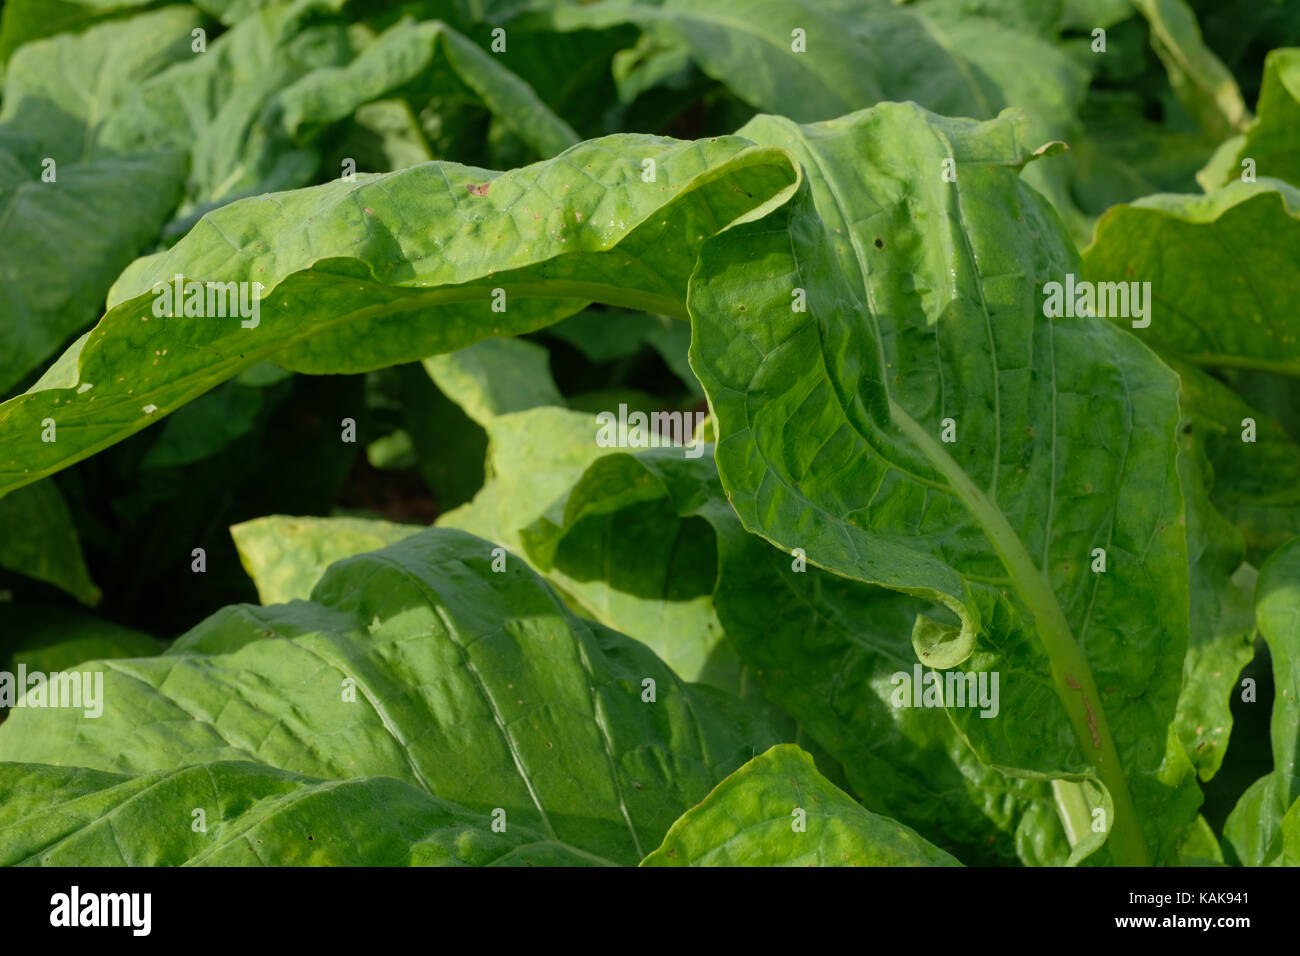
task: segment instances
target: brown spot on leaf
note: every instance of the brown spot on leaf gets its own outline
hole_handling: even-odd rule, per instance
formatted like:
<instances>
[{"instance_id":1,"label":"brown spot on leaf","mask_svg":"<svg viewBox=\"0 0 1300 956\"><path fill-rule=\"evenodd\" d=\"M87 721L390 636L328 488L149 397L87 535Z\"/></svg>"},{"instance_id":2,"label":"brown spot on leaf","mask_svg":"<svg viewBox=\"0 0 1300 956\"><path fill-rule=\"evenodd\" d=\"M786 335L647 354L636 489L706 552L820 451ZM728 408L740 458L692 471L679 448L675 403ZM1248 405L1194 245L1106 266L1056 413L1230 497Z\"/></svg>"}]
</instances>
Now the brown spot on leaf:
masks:
<instances>
[{"instance_id":1,"label":"brown spot on leaf","mask_svg":"<svg viewBox=\"0 0 1300 956\"><path fill-rule=\"evenodd\" d=\"M480 184L467 184L467 189L472 195L479 196L486 196L491 186L491 182L487 182Z\"/></svg>"}]
</instances>

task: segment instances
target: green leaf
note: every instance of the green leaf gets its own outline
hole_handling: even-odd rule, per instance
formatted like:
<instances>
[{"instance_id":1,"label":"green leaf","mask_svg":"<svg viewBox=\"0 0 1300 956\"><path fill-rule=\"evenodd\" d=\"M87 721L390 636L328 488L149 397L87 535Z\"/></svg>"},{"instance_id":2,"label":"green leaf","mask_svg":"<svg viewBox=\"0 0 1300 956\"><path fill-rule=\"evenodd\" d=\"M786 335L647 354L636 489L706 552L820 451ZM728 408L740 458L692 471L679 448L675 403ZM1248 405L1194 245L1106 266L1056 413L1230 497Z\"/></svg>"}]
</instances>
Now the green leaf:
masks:
<instances>
[{"instance_id":1,"label":"green leaf","mask_svg":"<svg viewBox=\"0 0 1300 956\"><path fill-rule=\"evenodd\" d=\"M1213 830L1204 817L1198 815L1196 822L1180 850L1179 864L1183 866L1221 866L1225 865L1218 840Z\"/></svg>"},{"instance_id":2,"label":"green leaf","mask_svg":"<svg viewBox=\"0 0 1300 956\"><path fill-rule=\"evenodd\" d=\"M0 669L14 673L21 664L29 671L51 672L71 670L86 661L105 661L118 658L148 656L160 653L166 645L150 635L79 611L52 605L19 604L5 610L6 636L0 647Z\"/></svg>"},{"instance_id":3,"label":"green leaf","mask_svg":"<svg viewBox=\"0 0 1300 956\"><path fill-rule=\"evenodd\" d=\"M1251 117L1232 74L1204 42L1194 13L1184 0L1133 0L1133 5L1147 19L1150 26L1152 47L1163 62L1175 94L1206 134L1217 140L1239 132Z\"/></svg>"},{"instance_id":4,"label":"green leaf","mask_svg":"<svg viewBox=\"0 0 1300 956\"><path fill-rule=\"evenodd\" d=\"M1283 819L1281 825L1283 840L1283 850L1280 862L1287 866L1300 866L1300 798L1291 807Z\"/></svg>"},{"instance_id":5,"label":"green leaf","mask_svg":"<svg viewBox=\"0 0 1300 956\"><path fill-rule=\"evenodd\" d=\"M103 19L149 4L153 0L9 0L0 11L0 65L10 58L14 51L24 44L46 37L70 31L79 31Z\"/></svg>"},{"instance_id":6,"label":"green leaf","mask_svg":"<svg viewBox=\"0 0 1300 956\"><path fill-rule=\"evenodd\" d=\"M611 528L598 528L573 550L577 564L534 555L523 532L554 508L563 509L566 498L593 462L618 450L597 445L598 422L593 415L544 406L530 411L503 415L487 421L490 480L471 503L439 517L437 525L459 528L492 540L534 562L578 611L644 642L681 677L741 692L740 663L720 645L723 634L711 602L716 560L708 529L697 522L679 536L670 501L658 500L630 514L619 533L639 543L635 561L612 569L600 565ZM676 568L663 563L671 555L679 556Z\"/></svg>"},{"instance_id":7,"label":"green leaf","mask_svg":"<svg viewBox=\"0 0 1300 956\"><path fill-rule=\"evenodd\" d=\"M373 519L301 517L275 515L255 519L232 526L230 530L242 564L255 584L262 604L267 605L309 599L313 589L329 566L342 559L385 547L420 532L423 527Z\"/></svg>"},{"instance_id":8,"label":"green leaf","mask_svg":"<svg viewBox=\"0 0 1300 956\"><path fill-rule=\"evenodd\" d=\"M547 329L546 333L567 342L593 362L601 363L633 357L647 344L656 350L670 369L693 394L704 395L690 367L687 356L690 339L690 327L688 323L662 316L643 313L620 314L606 310L588 309L567 318Z\"/></svg>"},{"instance_id":9,"label":"green leaf","mask_svg":"<svg viewBox=\"0 0 1300 956\"><path fill-rule=\"evenodd\" d=\"M1206 453L1213 468L1214 505L1246 534L1249 558L1257 563L1281 543L1300 532L1300 449L1279 425L1242 398L1197 371L1205 368L1225 377L1230 385L1253 398L1252 379L1261 375L1300 378L1300 327L1294 319L1288 277L1300 252L1300 192L1278 180L1262 180L1257 183L1236 182L1208 196L1158 194L1110 210L1100 219L1094 242L1083 252L1084 278L1093 283L1149 283L1147 326L1132 331L1161 353L1183 378L1184 404L1191 403L1202 422ZM1117 318L1119 325L1130 326L1129 318Z\"/></svg>"},{"instance_id":10,"label":"green leaf","mask_svg":"<svg viewBox=\"0 0 1300 956\"><path fill-rule=\"evenodd\" d=\"M1216 142L1198 131L1191 131L1165 123L1152 122L1143 115L1144 98L1136 92L1100 91L1092 88L1082 114L1084 134L1069 139L1074 166L1071 190L1079 206L1092 215L1099 215L1112 206L1154 193L1195 191L1198 170L1214 152ZM1084 245L1092 241L1091 229L1084 239Z\"/></svg>"},{"instance_id":11,"label":"green leaf","mask_svg":"<svg viewBox=\"0 0 1300 956\"><path fill-rule=\"evenodd\" d=\"M1014 857L1013 834L1051 830L1055 814L1049 789L1009 778L981 764L941 708L898 706L899 680L911 682L917 661L909 635L926 604L907 596L846 579L804 564L745 531L727 502L710 455L690 460L675 448L635 452L612 450L594 462L521 536L532 564L574 596L590 614L649 643L677 670L730 690L757 678L766 697L794 717L801 730L842 765L848 786L867 804L906 823L972 862L1006 862ZM1070 849L1044 845L1027 851L1032 862L1064 862ZM706 569L695 569L684 556L708 550L717 554ZM544 467L543 460L511 461L512 469L529 475ZM663 623L670 607L678 614L670 627ZM701 533L700 521L707 522L713 537ZM1041 823L1043 804L1052 817Z\"/></svg>"},{"instance_id":12,"label":"green leaf","mask_svg":"<svg viewBox=\"0 0 1300 956\"><path fill-rule=\"evenodd\" d=\"M500 58L483 50L444 23L403 21L389 28L345 67L320 69L306 75L279 94L285 127L293 136L301 135L304 126L332 123L352 115L361 105L397 94L412 99L420 106L434 96L471 96L479 101L541 157L552 157L578 142L578 135L543 102L525 82L502 65Z\"/></svg>"},{"instance_id":13,"label":"green leaf","mask_svg":"<svg viewBox=\"0 0 1300 956\"><path fill-rule=\"evenodd\" d=\"M1150 300L1149 327L1136 327L1136 334L1157 349L1203 367L1259 370L1300 377L1300 331L1291 307L1291 274L1300 252L1300 191L1275 179L1253 183L1235 182L1209 196L1160 194L1111 209L1099 220L1094 242L1084 252L1084 278L1094 282L1150 282Z\"/></svg>"},{"instance_id":14,"label":"green leaf","mask_svg":"<svg viewBox=\"0 0 1300 956\"><path fill-rule=\"evenodd\" d=\"M638 642L572 615L549 587L514 557L503 574L492 571L491 543L453 530L435 529L332 566L314 589L311 601L268 607L232 606L204 621L159 657L111 662L103 692L114 705L93 721L65 708L17 708L0 728L0 761L82 767L106 773L140 775L238 761L335 782L386 776L438 801L451 801L483 819L500 807L509 828L519 826L578 853L616 863L635 864L659 843L673 822L746 759L776 742L751 710L720 692L685 684ZM159 838L154 828L136 831L137 839L80 861L85 865L146 856ZM312 814L313 835L328 845L346 840L350 827L345 813ZM155 816L190 823L193 778ZM32 844L14 827L0 826L0 857L30 856ZM241 791L209 815L223 822L257 795ZM46 830L59 823L42 802L26 811ZM426 815L406 833L427 834ZM652 680L655 699L643 698Z\"/></svg>"},{"instance_id":15,"label":"green leaf","mask_svg":"<svg viewBox=\"0 0 1300 956\"><path fill-rule=\"evenodd\" d=\"M281 126L280 91L314 70L343 65L354 54L345 23L321 19L321 13L336 5L326 0L300 0L268 6L251 14L208 43L207 48L138 85L106 121L101 138L106 147L123 153L165 148L188 152L190 163L185 199L171 228L181 234L206 210L245 196L305 185L314 175L321 160L316 150L292 140Z\"/></svg>"},{"instance_id":16,"label":"green leaf","mask_svg":"<svg viewBox=\"0 0 1300 956\"><path fill-rule=\"evenodd\" d=\"M265 387L244 385L235 380L225 383L186 406L165 421L156 439L141 461L141 467L158 469L187 465L213 456L233 442L253 431L264 409L274 401Z\"/></svg>"},{"instance_id":17,"label":"green leaf","mask_svg":"<svg viewBox=\"0 0 1300 956\"><path fill-rule=\"evenodd\" d=\"M1177 710L1177 733L1202 780L1212 779L1225 757L1233 724L1230 701L1237 688L1238 676L1254 656L1255 617L1254 612L1255 569L1246 562L1246 536L1217 506L1229 494L1231 478L1220 472L1211 456L1222 440L1225 419L1232 428L1232 406L1239 403L1230 391L1196 369L1180 363L1173 367L1180 373L1183 420L1180 430L1179 472L1185 500L1190 591L1189 640Z\"/></svg>"},{"instance_id":18,"label":"green leaf","mask_svg":"<svg viewBox=\"0 0 1300 956\"><path fill-rule=\"evenodd\" d=\"M88 866L298 866L597 865L606 862L555 841L532 827L509 823L504 833L493 832L491 816L438 798L406 782L382 776L342 780L323 780L247 762L224 761L130 776L78 768L15 763L0 764L0 865ZM195 811L203 811L204 830L196 827Z\"/></svg>"},{"instance_id":19,"label":"green leaf","mask_svg":"<svg viewBox=\"0 0 1300 956\"><path fill-rule=\"evenodd\" d=\"M941 119L911 105L888 105L808 128L762 116L741 131L759 143L780 143L797 153L808 174L807 188L764 220L734 227L708 243L691 284L692 365L708 393L718 433L717 462L724 486L745 527L845 577L897 589L946 607L978 638L974 670L1001 672L1001 720L983 720L967 709L951 714L983 762L1036 779L1100 780L1115 805L1106 845L1114 861L1133 863L1172 857L1200 799L1172 728L1187 638L1188 569L1175 441L1179 418L1177 379L1136 340L1102 320L1044 318L1042 286L1078 269L1075 249L1042 199L1018 179L1018 170L1033 157L1021 123L1009 114L989 123ZM944 159L955 159L956 183L937 176ZM1106 571L1093 571L1097 547L1106 551ZM805 291L808 312L795 311L798 289Z\"/></svg>"},{"instance_id":20,"label":"green leaf","mask_svg":"<svg viewBox=\"0 0 1300 956\"><path fill-rule=\"evenodd\" d=\"M564 406L564 401L550 373L549 354L545 348L534 343L516 339L489 338L463 349L425 359L422 364L440 390L463 408L467 415L480 425L486 426L495 416L542 406Z\"/></svg>"},{"instance_id":21,"label":"green leaf","mask_svg":"<svg viewBox=\"0 0 1300 956\"><path fill-rule=\"evenodd\" d=\"M432 160L435 156L409 104L404 100L386 99L365 104L359 107L351 118L341 124L341 130L337 137L327 141L322 169L344 169L344 161L351 158L359 169L380 172L396 170Z\"/></svg>"},{"instance_id":22,"label":"green leaf","mask_svg":"<svg viewBox=\"0 0 1300 956\"><path fill-rule=\"evenodd\" d=\"M169 252L138 261L114 285L108 313L88 337L72 347L31 391L0 405L0 493L7 492L113 444L246 368L268 359L288 369L315 374L364 371L454 350L495 334L517 334L554 322L594 300L679 315L701 242L717 230L789 198L797 173L782 150L756 149L736 136L692 143L623 134L581 144L556 159L501 175L439 162L231 204L211 213ZM195 281L262 283L257 317L167 316L163 300L151 290L174 282L177 274ZM40 442L40 423L50 417L61 425L58 443ZM655 182L642 180L643 160L655 162Z\"/></svg>"},{"instance_id":23,"label":"green leaf","mask_svg":"<svg viewBox=\"0 0 1300 956\"><path fill-rule=\"evenodd\" d=\"M912 0L911 7L936 19L951 17L965 18L978 17L992 20L1000 24L1055 41L1069 14L1067 0L1044 0L1031 5L1018 0L922 0ZM860 0L848 0L851 4Z\"/></svg>"},{"instance_id":24,"label":"green leaf","mask_svg":"<svg viewBox=\"0 0 1300 956\"><path fill-rule=\"evenodd\" d=\"M658 849L646 858L642 866L953 866L961 863L902 824L865 809L818 772L811 756L794 745L778 745L745 764L716 787L706 799L675 823Z\"/></svg>"},{"instance_id":25,"label":"green leaf","mask_svg":"<svg viewBox=\"0 0 1300 956\"><path fill-rule=\"evenodd\" d=\"M100 134L107 117L133 87L188 53L188 29L198 21L189 8L174 7L92 27L83 34L60 36L29 43L11 60L6 78L6 95L0 114L0 285L5 288L5 307L0 310L0 332L7 345L0 357L0 394L4 394L96 319L112 281L131 260L150 245L180 199L185 173L184 155L152 146L146 151L126 156L104 146ZM65 65L53 71L51 62Z\"/></svg>"},{"instance_id":26,"label":"green leaf","mask_svg":"<svg viewBox=\"0 0 1300 956\"><path fill-rule=\"evenodd\" d=\"M417 468L435 498L440 511L445 512L470 500L483 485L485 478L484 465L487 455L487 437L482 427L465 413L464 409L437 387L423 365L411 364L397 369L397 388L403 430L409 437Z\"/></svg>"},{"instance_id":27,"label":"green leaf","mask_svg":"<svg viewBox=\"0 0 1300 956\"><path fill-rule=\"evenodd\" d=\"M208 14L219 19L223 24L232 25L267 7L285 3L287 0L195 0L195 5ZM347 0L320 0L317 6L329 9L336 9L342 6Z\"/></svg>"},{"instance_id":28,"label":"green leaf","mask_svg":"<svg viewBox=\"0 0 1300 956\"><path fill-rule=\"evenodd\" d=\"M712 543L698 534L683 535L672 516L672 502L643 503L635 498L631 511L619 515L618 541L630 546L626 551L599 551L608 560L596 574L530 559L535 568L544 566L551 584L562 588L573 609L645 642L678 674L756 701L760 700L752 671L746 674L724 637L708 595L698 590L716 577L711 568L701 575L693 563L713 563ZM539 516L554 495L562 496L583 471L563 464L563 448L570 447L582 454L591 447L596 425L590 418L550 408L540 408L525 414L508 414L488 426L493 435L496 475L472 504L439 518L441 524L466 529L520 550L521 537L515 529ZM377 545L383 536L396 540L416 532L411 526L337 519L263 519L232 529L241 548L241 557L261 589L267 581L292 579L292 587L275 592L280 599L304 597L319 574L321 552L334 561ZM714 512L725 521L726 530L751 545L741 557L752 560L770 549L742 531L717 490ZM736 602L768 599L773 579L762 575L743 595L729 582L726 588ZM666 572L657 565L679 548L690 554ZM691 462L708 468L713 488L718 485L707 458ZM618 457L616 450L595 448L594 453ZM533 442L523 444L527 457L518 457L523 435ZM688 548L685 542L699 538L702 548ZM788 724L785 715L773 713L772 720ZM774 632L752 629L755 639ZM577 551L591 542L578 542Z\"/></svg>"},{"instance_id":29,"label":"green leaf","mask_svg":"<svg viewBox=\"0 0 1300 956\"><path fill-rule=\"evenodd\" d=\"M31 578L51 584L70 594L86 606L98 603L101 594L90 578L68 507L62 495L52 481L44 481L27 487L0 500L0 566Z\"/></svg>"},{"instance_id":30,"label":"green leaf","mask_svg":"<svg viewBox=\"0 0 1300 956\"><path fill-rule=\"evenodd\" d=\"M1300 448L1278 422L1249 404L1236 392L1186 361L1166 355L1165 361L1181 378L1181 402L1185 413L1199 432L1193 439L1202 449L1212 476L1212 503L1244 536L1247 560L1258 565L1286 541L1300 533ZM1233 531L1223 527L1215 533L1234 537ZM1211 527L1219 527L1218 519L1212 519ZM1253 434L1254 441L1243 440Z\"/></svg>"},{"instance_id":31,"label":"green leaf","mask_svg":"<svg viewBox=\"0 0 1300 956\"><path fill-rule=\"evenodd\" d=\"M519 530L526 557L597 619L643 640L681 675L739 693L752 676L740 663L721 617L717 592L726 586L721 534L741 532L720 492L712 466L703 458L684 458L683 448L660 448L636 457L605 447L604 456L592 463L547 509Z\"/></svg>"},{"instance_id":32,"label":"green leaf","mask_svg":"<svg viewBox=\"0 0 1300 956\"><path fill-rule=\"evenodd\" d=\"M632 494L636 507L620 514L617 527L593 524L559 557L533 539L540 534L564 513L566 498L590 465L599 459L621 457L617 448L603 447L595 441L601 426L594 416L552 407L540 407L529 411L502 415L486 422L489 441L488 482L471 503L438 517L437 525L462 529L491 540L531 561L577 612L644 642L679 675L760 702L762 694L727 642L711 596L717 579L717 554L709 526L694 518L683 529L674 511L675 502L659 494ZM632 552L609 547L614 539L635 544ZM597 487L622 491L616 479L607 483L596 478ZM538 546L546 553L537 555L530 550ZM719 497L716 507L727 510Z\"/></svg>"},{"instance_id":33,"label":"green leaf","mask_svg":"<svg viewBox=\"0 0 1300 956\"><path fill-rule=\"evenodd\" d=\"M525 554L519 531L540 517L553 502L567 493L590 463L608 452L594 442L599 426L593 415L555 407L543 407L528 411L501 415L485 421L489 441L487 470L491 478L471 502L438 517L437 525L458 528L495 541L514 553Z\"/></svg>"},{"instance_id":34,"label":"green leaf","mask_svg":"<svg viewBox=\"0 0 1300 956\"><path fill-rule=\"evenodd\" d=\"M643 642L685 679L700 681L745 696L739 660L722 642L723 632L711 602L717 559L709 531L697 520L687 533L678 528L671 501L646 502L619 517L618 540L633 543L633 550L609 553L610 530L594 531L583 540L567 543L558 567L549 542L537 545L545 554L525 550L532 528L548 510L559 510L592 461L601 456L618 457L618 450L598 447L593 439L599 427L590 416L547 407L485 421L491 441L490 481L472 503L440 516L437 524L475 533L527 558L581 613ZM413 526L355 519L268 518L245 523L232 529L241 557L264 602L305 597L328 563L416 533ZM713 507L745 539L719 493ZM613 578L601 559L617 562ZM664 562L680 551L677 565L665 568ZM589 492L585 486L581 495L572 495L575 505ZM569 553L580 559L581 566L570 565Z\"/></svg>"},{"instance_id":35,"label":"green leaf","mask_svg":"<svg viewBox=\"0 0 1300 956\"><path fill-rule=\"evenodd\" d=\"M6 348L0 359L0 394L6 394L69 339L94 322L114 278L152 239L179 199L184 170L183 157L171 153L97 160L58 167L57 182L42 182L40 162L24 163L0 147L0 283L5 287L5 307L0 317Z\"/></svg>"},{"instance_id":36,"label":"green leaf","mask_svg":"<svg viewBox=\"0 0 1300 956\"><path fill-rule=\"evenodd\" d=\"M1095 28L1107 28L1130 17L1133 11L1131 0L1065 0L1061 26L1075 29L1089 31Z\"/></svg>"},{"instance_id":37,"label":"green leaf","mask_svg":"<svg viewBox=\"0 0 1300 956\"><path fill-rule=\"evenodd\" d=\"M14 56L5 73L5 100L0 112L0 122L10 124L32 140L34 153L71 164L109 156L118 152L102 139L111 114L123 107L132 90L172 65L192 58L189 32L202 21L191 7L175 6L93 26L83 33L54 36L29 44ZM66 64L64 69L51 70L51 62Z\"/></svg>"},{"instance_id":38,"label":"green leaf","mask_svg":"<svg viewBox=\"0 0 1300 956\"><path fill-rule=\"evenodd\" d=\"M593 416L552 407L541 407L525 412L501 415L486 423L489 440L488 482L471 503L439 517L437 524L471 531L521 555L543 572L575 611L644 642L679 676L732 693L763 708L774 726L786 727L795 740L800 734L787 717L765 702L755 680L727 643L712 600L717 558L708 527L696 518L683 533L673 512L674 502L664 499L650 501L621 515L616 534L620 541L635 542L635 552L609 553L610 528L597 529L570 550L581 558L576 567L567 560L541 562L526 551L524 532L553 508L563 511L565 498L593 461L619 453L595 442L601 426ZM615 564L601 564L600 556L608 554Z\"/></svg>"},{"instance_id":39,"label":"green leaf","mask_svg":"<svg viewBox=\"0 0 1300 956\"><path fill-rule=\"evenodd\" d=\"M688 48L701 69L758 109L803 122L826 120L884 101L913 101L938 114L991 119L1006 107L1019 107L1030 121L1025 135L1031 146L1073 139L1088 73L1060 49L1024 26L955 9L936 9L871 0L608 0L598 3L558 6L550 15L556 29L598 28L629 21ZM1047 194L1080 237L1086 237L1087 224L1069 196L1066 166L1032 171L1029 179ZM796 30L802 31L803 51L796 50Z\"/></svg>"},{"instance_id":40,"label":"green leaf","mask_svg":"<svg viewBox=\"0 0 1300 956\"><path fill-rule=\"evenodd\" d=\"M1012 103L1030 108L1049 103L1059 107L1082 93L1084 75L1066 56L1036 37L1002 25L992 18L958 15L943 10L933 18L924 11L864 0L826 4L807 0L641 0L635 2L607 2L557 7L551 18L558 29L592 28L625 21L665 31L686 45L702 68L755 106L799 120L823 120L887 99L913 99L936 111L990 117ZM804 30L805 52L795 50L795 29ZM928 64L923 73L914 69L917 62Z\"/></svg>"},{"instance_id":41,"label":"green leaf","mask_svg":"<svg viewBox=\"0 0 1300 956\"><path fill-rule=\"evenodd\" d=\"M407 366L397 371L401 415L407 440L419 470L444 512L467 502L484 485L488 437L483 426L496 415L546 405L566 405L551 375L547 349L522 339L489 338L459 350L425 359L421 366Z\"/></svg>"},{"instance_id":42,"label":"green leaf","mask_svg":"<svg viewBox=\"0 0 1300 956\"><path fill-rule=\"evenodd\" d=\"M1300 767L1296 766L1300 749L1300 540L1295 540L1279 549L1261 568L1256 594L1256 609L1259 631L1267 642L1272 660L1275 695L1270 731L1274 762L1272 771L1251 785L1230 814L1224 830L1224 839L1244 865L1296 865L1300 858L1289 844L1285 818L1296 816L1295 805L1300 797Z\"/></svg>"},{"instance_id":43,"label":"green leaf","mask_svg":"<svg viewBox=\"0 0 1300 956\"><path fill-rule=\"evenodd\" d=\"M1263 79L1257 106L1258 117L1247 126L1244 134L1226 141L1208 166L1198 177L1207 192L1239 179L1244 174L1243 161L1250 159L1255 176L1285 180L1294 186L1300 186L1300 120L1300 49L1276 49L1269 52L1265 60Z\"/></svg>"}]
</instances>

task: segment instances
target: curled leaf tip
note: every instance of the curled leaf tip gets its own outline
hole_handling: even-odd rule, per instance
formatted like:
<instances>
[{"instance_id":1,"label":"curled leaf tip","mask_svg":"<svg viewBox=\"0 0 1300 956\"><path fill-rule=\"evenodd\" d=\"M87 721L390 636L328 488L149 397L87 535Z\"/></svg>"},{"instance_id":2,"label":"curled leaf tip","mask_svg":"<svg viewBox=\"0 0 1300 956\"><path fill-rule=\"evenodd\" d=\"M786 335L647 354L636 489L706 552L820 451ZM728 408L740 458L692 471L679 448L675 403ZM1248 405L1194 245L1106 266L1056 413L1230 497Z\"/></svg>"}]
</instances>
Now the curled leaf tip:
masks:
<instances>
[{"instance_id":1,"label":"curled leaf tip","mask_svg":"<svg viewBox=\"0 0 1300 956\"><path fill-rule=\"evenodd\" d=\"M925 614L918 614L915 619L912 632L913 647L920 661L929 667L943 669L954 667L965 661L973 652L978 633L963 619L960 626L940 622Z\"/></svg>"}]
</instances>

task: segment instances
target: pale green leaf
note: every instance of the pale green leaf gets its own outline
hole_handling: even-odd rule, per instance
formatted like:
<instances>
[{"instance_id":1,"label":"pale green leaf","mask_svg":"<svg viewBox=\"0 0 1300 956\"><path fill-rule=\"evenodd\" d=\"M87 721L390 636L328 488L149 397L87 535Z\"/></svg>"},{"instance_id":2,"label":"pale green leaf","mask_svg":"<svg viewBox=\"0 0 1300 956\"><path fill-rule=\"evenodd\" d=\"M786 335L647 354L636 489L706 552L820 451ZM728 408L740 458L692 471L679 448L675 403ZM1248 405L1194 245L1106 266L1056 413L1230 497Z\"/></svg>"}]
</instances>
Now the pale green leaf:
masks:
<instances>
[{"instance_id":1,"label":"pale green leaf","mask_svg":"<svg viewBox=\"0 0 1300 956\"><path fill-rule=\"evenodd\" d=\"M1247 126L1244 134L1227 140L1198 179L1208 192L1240 178L1247 172L1244 163L1248 158L1254 176L1280 179L1300 188L1300 49L1274 49L1265 59L1263 80L1257 105L1257 118Z\"/></svg>"},{"instance_id":2,"label":"pale green leaf","mask_svg":"<svg viewBox=\"0 0 1300 956\"><path fill-rule=\"evenodd\" d=\"M1300 252L1300 191L1276 179L1251 183L1235 182L1210 195L1157 194L1109 210L1099 221L1094 241L1084 252L1084 276L1093 282L1150 283L1150 313L1137 321L1150 321L1149 327L1136 327L1134 333L1156 348L1208 368L1240 368L1300 376L1300 327L1292 307L1292 273ZM1108 314L1109 292L1106 305L1096 303L1097 315ZM1110 316L1130 326L1127 316Z\"/></svg>"},{"instance_id":3,"label":"pale green leaf","mask_svg":"<svg viewBox=\"0 0 1300 956\"><path fill-rule=\"evenodd\" d=\"M960 863L902 824L866 810L819 773L811 756L793 745L779 745L745 764L715 788L706 799L673 825L659 848L645 859L642 866L954 866Z\"/></svg>"},{"instance_id":4,"label":"pale green leaf","mask_svg":"<svg viewBox=\"0 0 1300 956\"><path fill-rule=\"evenodd\" d=\"M528 341L493 337L459 350L425 359L422 364L439 389L459 405L471 419L484 427L495 416L542 406L564 406L564 401L550 373L548 350Z\"/></svg>"},{"instance_id":5,"label":"pale green leaf","mask_svg":"<svg viewBox=\"0 0 1300 956\"><path fill-rule=\"evenodd\" d=\"M264 605L307 599L327 568L336 561L395 543L423 530L422 526L400 524L376 519L297 517L275 515L258 518L232 526L230 530L242 564L257 588L259 598Z\"/></svg>"}]
</instances>

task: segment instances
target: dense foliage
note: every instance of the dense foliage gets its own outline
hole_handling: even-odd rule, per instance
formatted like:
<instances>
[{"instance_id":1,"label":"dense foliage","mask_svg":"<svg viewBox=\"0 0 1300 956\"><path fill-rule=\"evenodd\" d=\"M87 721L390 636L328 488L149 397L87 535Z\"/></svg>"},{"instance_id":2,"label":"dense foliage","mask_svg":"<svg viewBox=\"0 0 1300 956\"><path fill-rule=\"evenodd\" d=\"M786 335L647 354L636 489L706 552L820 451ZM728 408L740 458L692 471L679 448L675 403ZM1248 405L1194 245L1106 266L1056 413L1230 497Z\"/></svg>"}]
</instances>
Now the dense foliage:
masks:
<instances>
[{"instance_id":1,"label":"dense foliage","mask_svg":"<svg viewBox=\"0 0 1300 956\"><path fill-rule=\"evenodd\" d=\"M1266 0L209 0L6 0L0 22L0 762L0 864L810 865L1300 864L1300 316L1300 38L1300 5Z\"/></svg>"}]
</instances>

